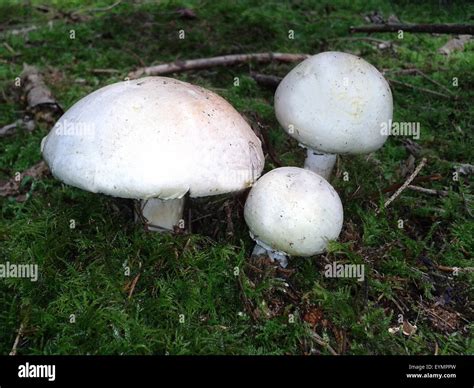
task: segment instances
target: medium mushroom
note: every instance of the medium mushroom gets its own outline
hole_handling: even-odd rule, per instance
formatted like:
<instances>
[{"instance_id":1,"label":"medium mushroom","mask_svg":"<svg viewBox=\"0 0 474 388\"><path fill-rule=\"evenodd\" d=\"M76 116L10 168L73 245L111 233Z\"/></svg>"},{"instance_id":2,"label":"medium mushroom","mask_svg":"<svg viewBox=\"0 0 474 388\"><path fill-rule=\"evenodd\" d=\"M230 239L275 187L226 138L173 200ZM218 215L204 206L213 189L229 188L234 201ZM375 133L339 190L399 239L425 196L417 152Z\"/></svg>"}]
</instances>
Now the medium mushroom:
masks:
<instances>
[{"instance_id":1,"label":"medium mushroom","mask_svg":"<svg viewBox=\"0 0 474 388\"><path fill-rule=\"evenodd\" d=\"M323 252L326 248L329 241L337 239L340 233L343 222L343 209L339 196L332 186L323 178L310 170L294 167L282 167L273 170L262 176L253 186L249 193L244 209L244 216L252 238L257 242L252 255L267 254L271 259L279 261L282 266L287 266L287 256L312 256Z\"/></svg>"},{"instance_id":2,"label":"medium mushroom","mask_svg":"<svg viewBox=\"0 0 474 388\"><path fill-rule=\"evenodd\" d=\"M285 76L277 88L274 101L276 117L286 132L299 141L301 146L307 148L307 155L304 167L315 172L328 179L336 161L336 154L363 154L373 152L381 147L389 135L382 129L391 122L393 109L392 95L388 83L376 68L361 58L350 54L339 52L323 52L304 60Z\"/></svg>"},{"instance_id":3,"label":"medium mushroom","mask_svg":"<svg viewBox=\"0 0 474 388\"><path fill-rule=\"evenodd\" d=\"M251 186L260 175L265 163L260 141L240 114L224 99L212 92L201 87L166 77L148 77L135 80L116 83L102 88L86 96L71 107L60 119L41 144L42 153L54 176L65 183L95 193L102 193L116 197L140 199L141 214L152 230L172 230L182 218L184 197L188 192L191 197L202 197L239 191Z\"/></svg>"}]
</instances>

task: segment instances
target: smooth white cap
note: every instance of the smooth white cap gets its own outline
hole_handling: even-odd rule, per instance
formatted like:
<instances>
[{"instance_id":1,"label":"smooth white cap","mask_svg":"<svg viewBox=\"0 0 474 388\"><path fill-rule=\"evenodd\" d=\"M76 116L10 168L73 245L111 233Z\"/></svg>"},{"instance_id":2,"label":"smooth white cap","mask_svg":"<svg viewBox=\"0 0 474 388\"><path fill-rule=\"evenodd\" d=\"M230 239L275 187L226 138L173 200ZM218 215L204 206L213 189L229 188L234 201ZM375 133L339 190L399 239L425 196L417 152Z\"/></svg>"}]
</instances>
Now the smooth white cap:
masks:
<instances>
[{"instance_id":1,"label":"smooth white cap","mask_svg":"<svg viewBox=\"0 0 474 388\"><path fill-rule=\"evenodd\" d=\"M391 90L386 80L376 68L361 58L350 54L339 52L325 52L310 57L299 64L285 76L277 88L274 101L276 117L284 130L306 147L326 153L342 154L346 153L355 154L368 153L379 149L384 143L388 136L383 128L392 119L393 105Z\"/></svg>"},{"instance_id":2,"label":"smooth white cap","mask_svg":"<svg viewBox=\"0 0 474 388\"><path fill-rule=\"evenodd\" d=\"M264 165L264 158L260 141L240 114L226 101L215 93L198 86L165 77L148 77L135 80L116 83L102 88L81 99L64 114L42 143L42 153L54 176L65 183L92 192L98 192L118 197L141 199L156 198L164 199L179 198L189 191L192 198L238 191L250 186L260 175Z\"/></svg>"},{"instance_id":3,"label":"smooth white cap","mask_svg":"<svg viewBox=\"0 0 474 388\"><path fill-rule=\"evenodd\" d=\"M244 216L252 237L277 251L296 256L311 256L323 252L327 246L328 241L337 239L342 228L343 220L343 208L338 194L327 181L317 174L311 171L295 167L283 167L272 170L261 177L254 185L250 191L244 209Z\"/></svg>"}]
</instances>

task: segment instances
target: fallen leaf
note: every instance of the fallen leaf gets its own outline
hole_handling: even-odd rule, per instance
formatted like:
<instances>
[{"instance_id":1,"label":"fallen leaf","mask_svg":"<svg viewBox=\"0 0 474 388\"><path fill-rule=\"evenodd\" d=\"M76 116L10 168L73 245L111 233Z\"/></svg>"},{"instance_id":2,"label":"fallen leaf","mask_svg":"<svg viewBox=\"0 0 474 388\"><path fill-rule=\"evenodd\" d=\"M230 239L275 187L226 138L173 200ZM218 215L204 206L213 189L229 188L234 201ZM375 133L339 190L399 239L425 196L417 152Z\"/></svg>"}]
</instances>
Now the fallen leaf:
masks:
<instances>
[{"instance_id":1,"label":"fallen leaf","mask_svg":"<svg viewBox=\"0 0 474 388\"><path fill-rule=\"evenodd\" d=\"M469 175L474 173L474 165L468 164L461 164L455 167L457 173L464 175Z\"/></svg>"},{"instance_id":2,"label":"fallen leaf","mask_svg":"<svg viewBox=\"0 0 474 388\"><path fill-rule=\"evenodd\" d=\"M27 106L28 111L35 113L36 119L40 119L49 123L53 123L58 115L63 113L62 108L53 96L50 90L45 83L42 75L35 66L31 66L25 63L21 75L21 81L22 89Z\"/></svg>"},{"instance_id":3,"label":"fallen leaf","mask_svg":"<svg viewBox=\"0 0 474 388\"><path fill-rule=\"evenodd\" d=\"M311 307L303 316L303 320L308 323L313 327L317 326L321 320L322 316L323 318L323 313L321 309L315 307Z\"/></svg>"},{"instance_id":4,"label":"fallen leaf","mask_svg":"<svg viewBox=\"0 0 474 388\"><path fill-rule=\"evenodd\" d=\"M471 35L459 35L459 37L450 40L438 50L438 53L448 56L453 52L456 51L460 51L464 50L464 45L471 39Z\"/></svg>"},{"instance_id":5,"label":"fallen leaf","mask_svg":"<svg viewBox=\"0 0 474 388\"><path fill-rule=\"evenodd\" d=\"M403 323L402 328L403 335L410 336L416 333L417 329L417 327L416 325L412 325L409 321L405 320Z\"/></svg>"},{"instance_id":6,"label":"fallen leaf","mask_svg":"<svg viewBox=\"0 0 474 388\"><path fill-rule=\"evenodd\" d=\"M6 197L11 196L15 197L18 202L23 202L28 199L28 195L20 192L20 187L21 183L25 177L30 177L34 179L40 178L48 173L49 169L45 162L42 161L29 168L20 174L20 180L15 176L10 179L6 181L0 182L0 197Z\"/></svg>"}]
</instances>

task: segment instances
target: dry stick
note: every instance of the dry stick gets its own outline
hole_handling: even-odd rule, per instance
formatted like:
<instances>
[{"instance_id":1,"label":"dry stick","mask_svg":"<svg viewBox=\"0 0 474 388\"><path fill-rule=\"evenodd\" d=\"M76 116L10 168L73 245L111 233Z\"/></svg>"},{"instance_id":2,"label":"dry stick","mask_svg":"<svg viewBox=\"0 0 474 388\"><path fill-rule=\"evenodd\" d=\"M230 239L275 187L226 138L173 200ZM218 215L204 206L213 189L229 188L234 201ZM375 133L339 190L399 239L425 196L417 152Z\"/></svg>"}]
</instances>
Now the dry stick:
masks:
<instances>
[{"instance_id":1,"label":"dry stick","mask_svg":"<svg viewBox=\"0 0 474 388\"><path fill-rule=\"evenodd\" d=\"M4 126L0 128L0 137L12 135L12 134L16 133L17 129L22 128L23 128L28 132L32 132L35 128L35 122L33 119L29 119L26 115L23 119L19 119L15 121L16 122Z\"/></svg>"},{"instance_id":2,"label":"dry stick","mask_svg":"<svg viewBox=\"0 0 474 388\"><path fill-rule=\"evenodd\" d=\"M280 82L281 82L282 78L277 76L263 74L252 72L250 74L257 84L268 87L274 89L276 89Z\"/></svg>"},{"instance_id":3,"label":"dry stick","mask_svg":"<svg viewBox=\"0 0 474 388\"><path fill-rule=\"evenodd\" d=\"M276 53L253 53L251 54L243 54L227 55L209 58L205 58L186 60L182 61L178 60L174 62L148 67L140 68L129 73L128 76L131 80L145 75L149 76L162 75L190 70L204 69L216 66L225 66L248 62L248 61L265 62L277 61L282 62L295 62L302 61L310 56L306 54Z\"/></svg>"},{"instance_id":4,"label":"dry stick","mask_svg":"<svg viewBox=\"0 0 474 388\"><path fill-rule=\"evenodd\" d=\"M434 174L432 175L415 177L414 182L433 181L441 180L442 176L439 174ZM392 185L382 190L382 193L387 193L392 192L396 190L403 185L401 184L403 183L399 183ZM371 194L371 198L376 198L378 195L378 193Z\"/></svg>"},{"instance_id":5,"label":"dry stick","mask_svg":"<svg viewBox=\"0 0 474 388\"><path fill-rule=\"evenodd\" d=\"M3 43L3 44L6 49L11 52L13 56L17 56L19 54L17 53L16 53L14 49L6 42Z\"/></svg>"},{"instance_id":6,"label":"dry stick","mask_svg":"<svg viewBox=\"0 0 474 388\"><path fill-rule=\"evenodd\" d=\"M338 37L340 38L328 39L328 42L335 41L342 41L340 40L347 41L362 41L375 42L375 43L395 45L393 42L385 40L369 37Z\"/></svg>"},{"instance_id":7,"label":"dry stick","mask_svg":"<svg viewBox=\"0 0 474 388\"><path fill-rule=\"evenodd\" d=\"M453 98L453 96L449 96L445 94L429 89L424 88L415 86L407 83L389 78L386 79L391 83L397 84L403 86L410 88L414 90L418 90L422 92L431 94L446 98Z\"/></svg>"},{"instance_id":8,"label":"dry stick","mask_svg":"<svg viewBox=\"0 0 474 388\"><path fill-rule=\"evenodd\" d=\"M408 75L415 74L419 75L441 88L453 96L455 96L455 93L444 85L430 77L425 73L419 69L417 68L409 68L407 69L390 70L386 70L382 73L392 73Z\"/></svg>"},{"instance_id":9,"label":"dry stick","mask_svg":"<svg viewBox=\"0 0 474 388\"><path fill-rule=\"evenodd\" d=\"M449 267L441 265L437 265L436 268L442 272L453 273L456 271L461 272L474 272L474 267Z\"/></svg>"},{"instance_id":10,"label":"dry stick","mask_svg":"<svg viewBox=\"0 0 474 388\"><path fill-rule=\"evenodd\" d=\"M422 71L418 69L416 69L416 73L417 73L431 82L440 87L453 96L455 96L455 93L448 88L437 81L433 79L427 75Z\"/></svg>"},{"instance_id":11,"label":"dry stick","mask_svg":"<svg viewBox=\"0 0 474 388\"><path fill-rule=\"evenodd\" d=\"M83 9L77 10L72 12L71 15L75 15L83 13L105 12L106 12L112 9L118 5L123 1L121 0L119 0L114 3L108 6L100 8L95 8Z\"/></svg>"},{"instance_id":12,"label":"dry stick","mask_svg":"<svg viewBox=\"0 0 474 388\"><path fill-rule=\"evenodd\" d=\"M14 123L6 125L0 128L0 137L7 136L12 134L15 133L18 125L18 121L15 121Z\"/></svg>"},{"instance_id":13,"label":"dry stick","mask_svg":"<svg viewBox=\"0 0 474 388\"><path fill-rule=\"evenodd\" d=\"M460 24L383 24L381 25L370 25L366 26L350 27L349 31L352 33L359 32L373 33L374 32L397 32L401 30L405 32L424 33L454 34L467 34L474 35L474 25Z\"/></svg>"},{"instance_id":14,"label":"dry stick","mask_svg":"<svg viewBox=\"0 0 474 388\"><path fill-rule=\"evenodd\" d=\"M407 188L410 184L427 162L426 158L423 158L420 163L416 168L414 171L402 185L388 200L384 203L383 208L387 208L390 204L392 202L401 194L403 190ZM381 209L380 208L376 211L376 215L380 213Z\"/></svg>"},{"instance_id":15,"label":"dry stick","mask_svg":"<svg viewBox=\"0 0 474 388\"><path fill-rule=\"evenodd\" d=\"M16 337L11 351L9 354L11 356L15 356L17 353L17 349L20 339L23 335L24 329L25 324L22 322L19 329Z\"/></svg>"},{"instance_id":16,"label":"dry stick","mask_svg":"<svg viewBox=\"0 0 474 388\"><path fill-rule=\"evenodd\" d=\"M417 186L411 185L407 186L408 189L426 194L437 195L442 196L446 196L449 194L448 191L442 190L438 190L425 188Z\"/></svg>"},{"instance_id":17,"label":"dry stick","mask_svg":"<svg viewBox=\"0 0 474 388\"><path fill-rule=\"evenodd\" d=\"M312 340L318 344L324 347L333 355L339 355L329 344L328 342L327 342L316 333L312 331L311 330L310 335Z\"/></svg>"},{"instance_id":18,"label":"dry stick","mask_svg":"<svg viewBox=\"0 0 474 388\"><path fill-rule=\"evenodd\" d=\"M120 71L116 69L92 69L92 73L99 74L108 74L119 73Z\"/></svg>"}]
</instances>

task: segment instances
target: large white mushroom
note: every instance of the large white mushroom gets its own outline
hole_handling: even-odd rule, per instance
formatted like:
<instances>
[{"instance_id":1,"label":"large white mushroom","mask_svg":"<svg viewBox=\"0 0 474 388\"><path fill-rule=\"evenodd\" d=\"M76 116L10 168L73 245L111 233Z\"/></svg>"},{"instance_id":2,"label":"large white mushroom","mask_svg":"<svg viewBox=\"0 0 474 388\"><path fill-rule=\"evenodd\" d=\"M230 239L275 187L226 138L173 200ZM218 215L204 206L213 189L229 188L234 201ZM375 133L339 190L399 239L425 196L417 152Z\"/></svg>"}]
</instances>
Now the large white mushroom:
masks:
<instances>
[{"instance_id":1,"label":"large white mushroom","mask_svg":"<svg viewBox=\"0 0 474 388\"><path fill-rule=\"evenodd\" d=\"M81 99L64 114L41 144L42 153L54 176L65 183L95 193L102 193L116 197L141 199L142 215L153 230L172 230L182 217L185 193L193 197L201 197L238 191L249 187L260 175L265 163L260 141L240 114L225 100L211 91L188 83L165 77L148 77L135 80L116 83L102 88Z\"/></svg>"},{"instance_id":2,"label":"large white mushroom","mask_svg":"<svg viewBox=\"0 0 474 388\"><path fill-rule=\"evenodd\" d=\"M383 145L388 136L384 127L391 122L393 109L392 95L388 83L376 68L361 58L350 54L339 52L323 52L304 60L285 76L276 90L274 103L276 116L283 129L307 149L307 156L304 167L313 171L328 179L335 163L337 154L363 154L375 151Z\"/></svg>"},{"instance_id":3,"label":"large white mushroom","mask_svg":"<svg viewBox=\"0 0 474 388\"><path fill-rule=\"evenodd\" d=\"M311 171L295 167L283 167L272 170L261 177L253 186L249 193L244 210L244 216L252 237L256 243L253 255L266 254L271 258L278 260L284 267L287 263L287 256L312 256L323 252L326 248L329 241L337 239L340 233L343 222L343 208L338 194L327 181L317 174Z\"/></svg>"}]
</instances>

